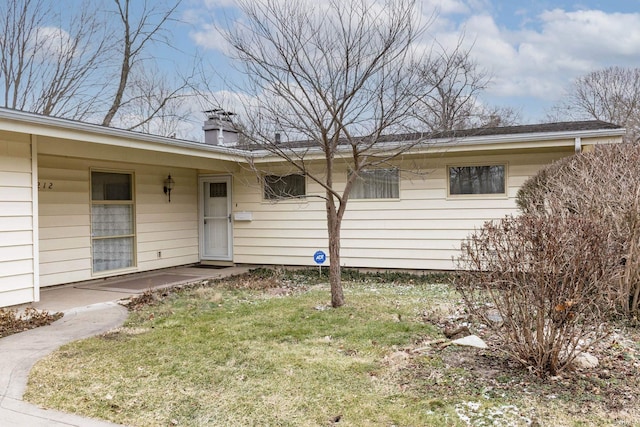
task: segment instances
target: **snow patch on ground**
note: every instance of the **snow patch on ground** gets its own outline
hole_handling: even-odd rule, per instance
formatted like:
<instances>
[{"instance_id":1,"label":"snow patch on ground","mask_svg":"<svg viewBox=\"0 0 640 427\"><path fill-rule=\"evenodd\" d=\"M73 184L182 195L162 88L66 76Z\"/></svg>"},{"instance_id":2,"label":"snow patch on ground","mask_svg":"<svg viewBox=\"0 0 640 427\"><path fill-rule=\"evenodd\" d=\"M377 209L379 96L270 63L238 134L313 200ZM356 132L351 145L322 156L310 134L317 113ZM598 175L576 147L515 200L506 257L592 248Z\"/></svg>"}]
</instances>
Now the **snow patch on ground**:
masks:
<instances>
[{"instance_id":1,"label":"snow patch on ground","mask_svg":"<svg viewBox=\"0 0 640 427\"><path fill-rule=\"evenodd\" d=\"M465 422L468 426L481 427L511 427L528 426L532 425L532 419L521 413L520 409L515 405L487 406L479 402L463 402L455 405L455 411L461 421Z\"/></svg>"}]
</instances>

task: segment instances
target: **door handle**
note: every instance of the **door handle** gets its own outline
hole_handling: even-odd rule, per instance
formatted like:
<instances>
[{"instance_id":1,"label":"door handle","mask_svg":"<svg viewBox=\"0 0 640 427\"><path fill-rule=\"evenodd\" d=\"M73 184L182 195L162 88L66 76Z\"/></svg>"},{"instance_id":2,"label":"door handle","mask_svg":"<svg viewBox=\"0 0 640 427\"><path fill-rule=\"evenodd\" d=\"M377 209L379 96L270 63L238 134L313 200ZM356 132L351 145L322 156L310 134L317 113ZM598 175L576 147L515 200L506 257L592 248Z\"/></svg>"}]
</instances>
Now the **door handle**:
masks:
<instances>
[{"instance_id":1,"label":"door handle","mask_svg":"<svg viewBox=\"0 0 640 427\"><path fill-rule=\"evenodd\" d=\"M229 223L231 223L232 219L232 215L230 214L229 213L228 218Z\"/></svg>"}]
</instances>

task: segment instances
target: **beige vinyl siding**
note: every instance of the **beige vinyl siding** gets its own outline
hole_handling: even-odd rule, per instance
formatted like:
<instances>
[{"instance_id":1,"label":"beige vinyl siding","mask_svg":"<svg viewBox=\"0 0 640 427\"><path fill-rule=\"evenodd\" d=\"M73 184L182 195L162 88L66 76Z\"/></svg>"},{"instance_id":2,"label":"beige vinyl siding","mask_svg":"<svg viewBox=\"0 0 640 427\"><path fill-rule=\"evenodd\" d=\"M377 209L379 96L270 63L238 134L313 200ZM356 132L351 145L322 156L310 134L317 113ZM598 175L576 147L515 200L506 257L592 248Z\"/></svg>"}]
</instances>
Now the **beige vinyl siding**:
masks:
<instances>
[{"instance_id":1,"label":"beige vinyl siding","mask_svg":"<svg viewBox=\"0 0 640 427\"><path fill-rule=\"evenodd\" d=\"M533 175L540 167L567 154L540 154L529 153L523 154L447 157L433 162L427 161L421 168L428 173L423 180L405 172L401 184L400 201L350 201L343 226L342 264L354 266L422 269L455 269L454 258L458 256L461 240L486 221L517 213L515 197L519 188L527 177ZM447 165L470 165L503 164L507 167L506 197L502 195L482 195L447 197Z\"/></svg>"},{"instance_id":2,"label":"beige vinyl siding","mask_svg":"<svg viewBox=\"0 0 640 427\"><path fill-rule=\"evenodd\" d=\"M248 171L243 174L234 176L232 203L234 212L247 211L252 213L252 221L234 221L233 260L237 263L248 263L286 265L308 265L315 250L327 248L326 216L323 199L309 196L302 198L280 200L264 200L262 188L255 175ZM319 186L307 179L306 186L307 195L320 194L321 190ZM285 168L274 168L271 172L275 175L286 175L294 172Z\"/></svg>"},{"instance_id":3,"label":"beige vinyl siding","mask_svg":"<svg viewBox=\"0 0 640 427\"><path fill-rule=\"evenodd\" d=\"M40 263L41 287L86 280L115 274L149 270L197 262L198 257L197 210L197 174L194 170L124 163L41 155L39 159L40 182L52 182L52 189L41 189L39 206L40 222ZM134 186L135 197L136 265L129 269L94 274L92 268L90 178L91 170L132 173L135 179ZM176 183L170 203L162 191L163 181L170 172ZM123 153L122 158L129 158Z\"/></svg>"},{"instance_id":4,"label":"beige vinyl siding","mask_svg":"<svg viewBox=\"0 0 640 427\"><path fill-rule=\"evenodd\" d=\"M35 179L32 174L33 164L31 153L31 143L29 135L21 135L2 132L0 136L0 306L8 306L37 300L38 296L37 280L34 256L35 247L34 216L34 190L32 185Z\"/></svg>"},{"instance_id":5,"label":"beige vinyl siding","mask_svg":"<svg viewBox=\"0 0 640 427\"><path fill-rule=\"evenodd\" d=\"M46 286L84 280L91 277L89 177L89 170L86 164L76 160L54 158L40 155L39 160L39 179L44 187L39 193L40 247L40 264L41 286Z\"/></svg>"},{"instance_id":6,"label":"beige vinyl siding","mask_svg":"<svg viewBox=\"0 0 640 427\"><path fill-rule=\"evenodd\" d=\"M408 160L401 166L400 198L396 200L350 200L342 225L341 264L348 267L358 267L447 270L456 267L452 259L458 255L461 241L486 221L517 213L515 197L522 183L544 165L572 153L559 152L541 154L533 152L498 155L444 156L438 159ZM234 211L252 211L252 222L234 221L234 261L239 263L309 265L314 265L312 255L317 250L327 250L326 212L323 200L312 195L323 193L318 185L307 181L308 197L304 200L270 202L262 200L260 188L248 174L235 182ZM447 197L447 165L486 164L505 164L507 168L506 195L466 196ZM346 176L346 168L336 175L337 188L343 187ZM408 173L408 167L417 168L416 173Z\"/></svg>"},{"instance_id":7,"label":"beige vinyl siding","mask_svg":"<svg viewBox=\"0 0 640 427\"><path fill-rule=\"evenodd\" d=\"M137 168L136 175L136 192L137 240L138 266L141 271L199 262L198 225L197 175L195 170L147 166ZM169 173L176 182L171 194L171 203L163 192L163 183Z\"/></svg>"}]
</instances>

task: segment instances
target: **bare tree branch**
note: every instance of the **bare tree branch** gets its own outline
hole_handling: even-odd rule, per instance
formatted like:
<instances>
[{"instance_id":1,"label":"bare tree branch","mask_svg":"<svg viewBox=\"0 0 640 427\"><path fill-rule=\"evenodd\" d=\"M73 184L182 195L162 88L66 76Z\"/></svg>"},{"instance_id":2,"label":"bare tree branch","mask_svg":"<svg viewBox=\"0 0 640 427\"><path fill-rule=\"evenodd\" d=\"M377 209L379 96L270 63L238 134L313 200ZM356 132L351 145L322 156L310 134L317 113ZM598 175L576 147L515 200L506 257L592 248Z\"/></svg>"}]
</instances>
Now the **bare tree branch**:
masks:
<instances>
[{"instance_id":1,"label":"bare tree branch","mask_svg":"<svg viewBox=\"0 0 640 427\"><path fill-rule=\"evenodd\" d=\"M589 73L577 79L569 90L568 96L552 108L550 119L554 120L569 117L573 119L596 119L621 125L627 129L626 141L635 142L640 139L640 68L632 68L610 67Z\"/></svg>"},{"instance_id":2,"label":"bare tree branch","mask_svg":"<svg viewBox=\"0 0 640 427\"><path fill-rule=\"evenodd\" d=\"M423 63L416 64L415 72L419 75L422 95L413 112L413 116L429 130L435 132L514 124L518 119L518 114L511 109L485 106L479 100L479 95L488 88L491 78L487 71L482 69L471 59L470 50L462 48L462 37L453 50L449 51L438 45L438 49L442 51Z\"/></svg>"},{"instance_id":3,"label":"bare tree branch","mask_svg":"<svg viewBox=\"0 0 640 427\"><path fill-rule=\"evenodd\" d=\"M178 120L184 117L178 111L178 107L191 86L193 75L180 76L173 81L159 75L155 58L145 58L144 54L156 42L168 44L166 26L172 18L181 0L172 0L168 8L159 3L135 2L128 0L108 0L115 4L117 12L110 15L104 8L104 2L76 2L69 0L7 0L0 3L0 29L3 35L0 39L0 86L2 106L42 114L95 122L104 113L103 124L123 126L132 129L160 132L165 135L175 134ZM123 29L123 37L116 37L110 18L116 16ZM119 78L112 78L113 69L119 69ZM116 115L120 111L127 111L121 116ZM71 11L62 13L65 8Z\"/></svg>"},{"instance_id":4,"label":"bare tree branch","mask_svg":"<svg viewBox=\"0 0 640 427\"><path fill-rule=\"evenodd\" d=\"M147 67L144 73L135 74L129 84L129 97L121 106L121 111L125 113L119 122L120 126L128 130L135 130L158 135L169 136L176 136L180 131L180 124L188 119L189 110L183 107L185 99L191 94L186 92L189 86L186 79L178 83L171 82L168 77L155 68Z\"/></svg>"},{"instance_id":5,"label":"bare tree branch","mask_svg":"<svg viewBox=\"0 0 640 427\"><path fill-rule=\"evenodd\" d=\"M173 5L164 10L160 10L157 6L149 6L146 0L144 2L142 11L138 20L131 14L131 0L114 0L117 8L118 17L122 25L122 53L118 85L111 104L102 122L103 126L110 126L116 114L123 104L126 91L132 70L136 62L141 60L141 55L150 43L161 41L160 35L167 21L171 20L181 0L175 1Z\"/></svg>"},{"instance_id":6,"label":"bare tree branch","mask_svg":"<svg viewBox=\"0 0 640 427\"><path fill-rule=\"evenodd\" d=\"M86 117L85 113L97 97L100 87L96 85L99 65L110 54L105 26L86 3L66 20L59 15L56 9L43 0L8 0L0 5L0 25L3 36L0 40L0 69L4 94L2 106L44 114L79 119ZM65 23L66 30L51 23Z\"/></svg>"}]
</instances>

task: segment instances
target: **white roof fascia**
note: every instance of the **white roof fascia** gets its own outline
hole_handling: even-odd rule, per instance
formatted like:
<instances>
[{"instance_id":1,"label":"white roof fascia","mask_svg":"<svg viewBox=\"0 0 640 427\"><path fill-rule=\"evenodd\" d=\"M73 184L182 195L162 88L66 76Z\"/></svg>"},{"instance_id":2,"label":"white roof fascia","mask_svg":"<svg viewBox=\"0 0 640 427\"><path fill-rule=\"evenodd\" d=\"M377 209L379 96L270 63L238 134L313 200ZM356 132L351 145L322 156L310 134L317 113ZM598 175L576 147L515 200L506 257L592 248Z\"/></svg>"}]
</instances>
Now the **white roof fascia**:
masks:
<instances>
[{"instance_id":1,"label":"white roof fascia","mask_svg":"<svg viewBox=\"0 0 640 427\"><path fill-rule=\"evenodd\" d=\"M490 135L478 137L450 138L433 140L424 145L420 145L416 146L416 151L435 149L438 151L477 151L485 149L512 149L562 147L574 147L575 142L575 138L604 138L621 137L626 133L626 129L603 129L599 130L568 131L558 132L545 132L520 134ZM518 144L516 147L510 144Z\"/></svg>"},{"instance_id":2,"label":"white roof fascia","mask_svg":"<svg viewBox=\"0 0 640 427\"><path fill-rule=\"evenodd\" d=\"M248 156L261 162L278 161L283 159L268 150L247 151L230 147L224 147L125 130L77 121L46 116L20 111L0 108L0 130L17 131L24 133L124 147L232 161L246 161ZM625 134L625 128L605 129L551 132L541 132L426 139L422 142L418 142L407 154L418 154L431 151L476 151L486 149L541 148L546 147L573 146L576 137L587 138L617 137ZM320 147L307 147L292 150L295 152L320 157L324 154ZM401 148L407 141L391 141L377 146L381 150ZM558 144L545 144L545 142L567 140ZM341 152L349 152L350 148L346 145ZM517 148L508 144L518 144Z\"/></svg>"},{"instance_id":3,"label":"white roof fascia","mask_svg":"<svg viewBox=\"0 0 640 427\"><path fill-rule=\"evenodd\" d=\"M495 135L477 136L479 137L447 138L433 140L437 144L449 144L452 140L462 145L479 145L486 144L491 145L526 141L533 142L566 139L571 139L571 146L575 137L588 138L623 136L627 130L620 128L618 129L606 129L574 131L550 132L543 132L516 134Z\"/></svg>"},{"instance_id":4,"label":"white roof fascia","mask_svg":"<svg viewBox=\"0 0 640 427\"><path fill-rule=\"evenodd\" d=\"M484 149L542 148L551 147L574 146L576 136L583 139L587 138L620 137L624 135L626 131L624 128L614 129L583 130L573 131L549 132L522 133L498 135L489 135L465 137L454 137L429 139L425 136L424 142L418 142L415 147L407 151L407 154L418 154L426 152L460 151L478 151ZM282 159L278 156L267 150L260 150L253 153L254 158L266 161ZM308 155L323 155L324 153L320 147L307 147L287 151L302 153L306 151ZM381 150L388 149L401 148L405 141L383 143L377 146ZM346 146L339 152L350 152L350 147ZM517 147L505 146L509 144L518 144ZM547 144L551 141L559 141L555 144ZM502 145L506 147L498 147Z\"/></svg>"},{"instance_id":5,"label":"white roof fascia","mask_svg":"<svg viewBox=\"0 0 640 427\"><path fill-rule=\"evenodd\" d=\"M31 113L0 108L0 130L13 131L18 131L23 133L109 145L187 155L225 160L240 161L245 159L248 154L244 151L228 147L213 146L202 143L142 133L65 119L39 115Z\"/></svg>"}]
</instances>

